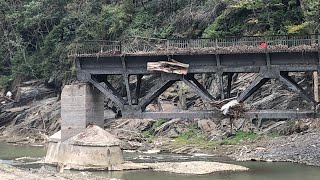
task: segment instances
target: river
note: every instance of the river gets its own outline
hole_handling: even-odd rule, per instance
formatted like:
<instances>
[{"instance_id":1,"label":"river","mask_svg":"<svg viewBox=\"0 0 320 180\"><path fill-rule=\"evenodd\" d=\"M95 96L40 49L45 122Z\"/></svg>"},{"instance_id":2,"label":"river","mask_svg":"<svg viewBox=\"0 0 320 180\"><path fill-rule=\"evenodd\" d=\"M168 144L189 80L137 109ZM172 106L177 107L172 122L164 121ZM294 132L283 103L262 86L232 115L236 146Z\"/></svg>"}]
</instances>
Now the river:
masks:
<instances>
[{"instance_id":1,"label":"river","mask_svg":"<svg viewBox=\"0 0 320 180\"><path fill-rule=\"evenodd\" d=\"M253 161L245 162L236 162L228 158L220 157L199 155L193 156L170 154L157 154L149 155L151 154L128 153L124 153L125 160L128 160L136 162L150 162L173 161L191 161L195 160L214 161L223 162L241 165L250 168L250 170L245 172L228 172L197 176L187 175L181 175L169 173L146 171L109 172L94 172L94 174L101 176L127 180L205 180L271 180L269 179L278 180L313 180L320 179L320 167L309 166L301 164L281 162L282 163L252 162ZM0 163L7 164L23 168L40 168L44 164L27 164L30 162L38 160L44 157L46 152L46 147L40 147L16 146L9 144L0 144ZM24 159L19 157L31 157L33 158Z\"/></svg>"}]
</instances>

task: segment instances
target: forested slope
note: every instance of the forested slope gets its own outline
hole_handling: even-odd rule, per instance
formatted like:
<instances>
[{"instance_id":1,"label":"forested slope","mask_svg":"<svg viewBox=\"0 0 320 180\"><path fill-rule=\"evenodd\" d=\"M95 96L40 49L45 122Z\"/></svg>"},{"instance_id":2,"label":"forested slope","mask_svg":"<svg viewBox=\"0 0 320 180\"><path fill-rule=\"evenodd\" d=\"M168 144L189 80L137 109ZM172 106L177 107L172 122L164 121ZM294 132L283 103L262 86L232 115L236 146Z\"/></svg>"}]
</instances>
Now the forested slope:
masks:
<instances>
[{"instance_id":1,"label":"forested slope","mask_svg":"<svg viewBox=\"0 0 320 180\"><path fill-rule=\"evenodd\" d=\"M124 39L130 36L138 36L158 38L187 38L230 36L305 33L317 33L320 28L320 0L314 0L0 0L0 90L6 88L12 83L27 79L40 79L49 80L58 85L74 76L75 70L67 57L68 48L73 41L80 40L111 39Z\"/></svg>"}]
</instances>

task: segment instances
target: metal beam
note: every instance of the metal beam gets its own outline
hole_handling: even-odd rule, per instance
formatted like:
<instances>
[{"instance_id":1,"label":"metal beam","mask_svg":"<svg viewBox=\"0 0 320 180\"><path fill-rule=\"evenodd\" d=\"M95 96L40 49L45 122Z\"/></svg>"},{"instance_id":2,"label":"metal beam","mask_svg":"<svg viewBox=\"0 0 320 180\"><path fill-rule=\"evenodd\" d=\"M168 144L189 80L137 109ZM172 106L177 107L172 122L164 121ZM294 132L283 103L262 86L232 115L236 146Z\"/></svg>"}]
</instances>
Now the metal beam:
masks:
<instances>
[{"instance_id":1,"label":"metal beam","mask_svg":"<svg viewBox=\"0 0 320 180\"><path fill-rule=\"evenodd\" d=\"M238 98L238 102L243 102L247 99L262 86L269 80L271 79L269 78L262 78L259 74L250 85L240 94Z\"/></svg>"},{"instance_id":2,"label":"metal beam","mask_svg":"<svg viewBox=\"0 0 320 180\"><path fill-rule=\"evenodd\" d=\"M177 112L144 112L141 114L143 119L144 118L158 119L163 118L169 119L178 118L188 119L203 118L212 118L218 116L218 114L213 111L179 111Z\"/></svg>"},{"instance_id":3,"label":"metal beam","mask_svg":"<svg viewBox=\"0 0 320 180\"><path fill-rule=\"evenodd\" d=\"M222 118L224 117L221 113L213 111L175 111L173 112L143 112L131 114L127 114L128 117L124 116L124 118L132 118L134 115L134 118L149 119L156 119L165 118L169 119L176 118L186 119L203 118ZM284 110L261 110L259 111L252 111L246 112L240 116L244 118L255 119L291 119L312 118L320 116L317 114L312 111L306 111Z\"/></svg>"},{"instance_id":4,"label":"metal beam","mask_svg":"<svg viewBox=\"0 0 320 180\"><path fill-rule=\"evenodd\" d=\"M192 83L188 80L184 78L181 80L196 93L202 98L204 99L202 100L211 101L212 99L212 98L203 92L199 87Z\"/></svg>"},{"instance_id":5,"label":"metal beam","mask_svg":"<svg viewBox=\"0 0 320 180\"><path fill-rule=\"evenodd\" d=\"M132 100L131 96L130 85L129 80L130 76L127 71L127 67L125 59L125 57L121 57L121 59L123 71L122 75L124 79L124 84L126 88L127 100L129 105L132 105Z\"/></svg>"},{"instance_id":6,"label":"metal beam","mask_svg":"<svg viewBox=\"0 0 320 180\"><path fill-rule=\"evenodd\" d=\"M127 100L129 105L132 105L132 99L131 95L130 86L129 80L130 76L126 74L123 75L124 81L124 83L126 88Z\"/></svg>"},{"instance_id":7,"label":"metal beam","mask_svg":"<svg viewBox=\"0 0 320 180\"><path fill-rule=\"evenodd\" d=\"M112 94L118 98L119 99L121 99L122 103L126 103L125 102L123 99L123 98L119 93L118 91L117 93L117 91L107 80L103 82L106 86L106 90L107 89L111 90Z\"/></svg>"},{"instance_id":8,"label":"metal beam","mask_svg":"<svg viewBox=\"0 0 320 180\"><path fill-rule=\"evenodd\" d=\"M223 73L218 73L218 80L220 88L221 96L221 100L224 100L225 99L224 92L223 77Z\"/></svg>"},{"instance_id":9,"label":"metal beam","mask_svg":"<svg viewBox=\"0 0 320 180\"><path fill-rule=\"evenodd\" d=\"M204 94L205 95L211 100L215 98L208 92L208 90L204 87L203 86L197 79L195 79L193 75L189 76L186 76L185 79L194 83L194 85L198 87L200 91L201 90Z\"/></svg>"},{"instance_id":10,"label":"metal beam","mask_svg":"<svg viewBox=\"0 0 320 180\"><path fill-rule=\"evenodd\" d=\"M139 102L140 95L141 83L143 75L137 75L136 90L135 95L136 95L135 99L135 103L138 104Z\"/></svg>"},{"instance_id":11,"label":"metal beam","mask_svg":"<svg viewBox=\"0 0 320 180\"><path fill-rule=\"evenodd\" d=\"M138 109L141 109L143 111L145 110L146 106L148 106L154 99L160 95L177 81L175 80L166 80L160 79L160 80L156 85L151 88L148 94L140 99L140 102L138 106Z\"/></svg>"},{"instance_id":12,"label":"metal beam","mask_svg":"<svg viewBox=\"0 0 320 180\"><path fill-rule=\"evenodd\" d=\"M228 100L231 96L232 82L232 80L234 73L227 73L227 84L228 82L227 87L227 93L226 97Z\"/></svg>"},{"instance_id":13,"label":"metal beam","mask_svg":"<svg viewBox=\"0 0 320 180\"><path fill-rule=\"evenodd\" d=\"M287 85L288 87L294 91L295 91L300 94L303 98L309 102L313 102L311 103L317 104L317 103L311 95L309 94L298 84L288 75L288 72L280 72L280 81Z\"/></svg>"},{"instance_id":14,"label":"metal beam","mask_svg":"<svg viewBox=\"0 0 320 180\"><path fill-rule=\"evenodd\" d=\"M315 111L305 111L287 110L261 110L259 111L253 111L245 112L245 115L243 115L247 118L254 119L294 119L309 118L313 118L317 116L314 112Z\"/></svg>"},{"instance_id":15,"label":"metal beam","mask_svg":"<svg viewBox=\"0 0 320 180\"><path fill-rule=\"evenodd\" d=\"M124 104L124 103L123 99L116 96L112 90L108 89L102 85L97 81L96 80L91 78L90 80L89 78L89 82L103 93L108 98L112 101L122 110L123 110Z\"/></svg>"}]
</instances>

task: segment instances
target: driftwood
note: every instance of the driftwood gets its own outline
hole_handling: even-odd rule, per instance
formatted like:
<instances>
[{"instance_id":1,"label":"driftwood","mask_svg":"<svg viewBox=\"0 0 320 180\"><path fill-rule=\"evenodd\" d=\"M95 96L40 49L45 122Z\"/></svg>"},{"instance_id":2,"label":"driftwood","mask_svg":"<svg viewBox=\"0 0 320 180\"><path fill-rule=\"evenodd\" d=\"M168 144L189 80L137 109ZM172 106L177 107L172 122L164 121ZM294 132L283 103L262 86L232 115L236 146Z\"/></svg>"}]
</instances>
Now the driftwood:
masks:
<instances>
[{"instance_id":1,"label":"driftwood","mask_svg":"<svg viewBox=\"0 0 320 180\"><path fill-rule=\"evenodd\" d=\"M147 70L152 71L160 71L168 73L181 74L182 74L186 75L188 72L189 64L186 64L182 63L172 60L172 62L166 61L152 62L148 62L147 65Z\"/></svg>"},{"instance_id":2,"label":"driftwood","mask_svg":"<svg viewBox=\"0 0 320 180\"><path fill-rule=\"evenodd\" d=\"M154 134L155 135L160 132L162 132L166 130L168 128L169 128L170 125L175 123L181 120L180 118L176 118L178 119L173 119L167 122L166 122L159 127L155 129Z\"/></svg>"},{"instance_id":3,"label":"driftwood","mask_svg":"<svg viewBox=\"0 0 320 180\"><path fill-rule=\"evenodd\" d=\"M2 98L0 95L0 101L8 101L13 102L15 101L9 98L4 96Z\"/></svg>"}]
</instances>

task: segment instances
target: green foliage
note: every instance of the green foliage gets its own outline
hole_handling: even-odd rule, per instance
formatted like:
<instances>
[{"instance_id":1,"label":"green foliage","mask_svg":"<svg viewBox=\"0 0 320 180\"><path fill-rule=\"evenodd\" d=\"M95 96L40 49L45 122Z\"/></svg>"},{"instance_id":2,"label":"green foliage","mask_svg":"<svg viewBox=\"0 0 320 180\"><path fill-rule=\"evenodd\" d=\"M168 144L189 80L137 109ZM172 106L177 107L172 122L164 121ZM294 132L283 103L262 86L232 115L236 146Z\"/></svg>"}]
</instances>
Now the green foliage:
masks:
<instances>
[{"instance_id":1,"label":"green foliage","mask_svg":"<svg viewBox=\"0 0 320 180\"><path fill-rule=\"evenodd\" d=\"M289 34L304 33L308 33L307 28L308 30L308 23L302 23L304 24L295 25L291 25L287 26L287 30Z\"/></svg>"},{"instance_id":2,"label":"green foliage","mask_svg":"<svg viewBox=\"0 0 320 180\"><path fill-rule=\"evenodd\" d=\"M9 85L12 80L11 77L7 76L0 76L0 89L6 89Z\"/></svg>"},{"instance_id":3,"label":"green foliage","mask_svg":"<svg viewBox=\"0 0 320 180\"><path fill-rule=\"evenodd\" d=\"M156 129L166 122L168 121L165 119L159 119L158 121L154 122L150 128L142 132L143 136L149 140L150 142L154 140L155 139L155 135L154 133Z\"/></svg>"},{"instance_id":4,"label":"green foliage","mask_svg":"<svg viewBox=\"0 0 320 180\"><path fill-rule=\"evenodd\" d=\"M242 141L249 140L251 140L259 138L259 136L257 134L243 131L237 131L234 136L231 137L220 142L221 145L230 145L237 144Z\"/></svg>"},{"instance_id":5,"label":"green foliage","mask_svg":"<svg viewBox=\"0 0 320 180\"><path fill-rule=\"evenodd\" d=\"M246 29L244 22L248 16L250 12L248 10L244 9L239 9L241 10L237 10L228 12L227 11L223 14L216 18L214 22L206 29L205 30L202 36L206 38L213 37L234 36L238 36L242 34L243 34Z\"/></svg>"},{"instance_id":6,"label":"green foliage","mask_svg":"<svg viewBox=\"0 0 320 180\"><path fill-rule=\"evenodd\" d=\"M227 0L166 0L136 1L128 0L116 1L94 0L90 1L84 0L36 0L14 1L0 0L0 73L2 84L10 83L10 79L20 76L27 78L48 78L56 75L60 79L74 77L74 70L67 56L67 52L73 41L80 40L113 39L124 39L129 36L138 36L162 38L183 37L187 38L253 35L299 33L317 33L320 28L320 0L305 0L301 1L291 0L272 0L268 1L260 0L239 0L235 1Z\"/></svg>"},{"instance_id":7,"label":"green foliage","mask_svg":"<svg viewBox=\"0 0 320 180\"><path fill-rule=\"evenodd\" d=\"M320 7L320 1L318 0L305 0L300 2L302 2L302 8L305 20L305 21L308 25L308 28L309 32L314 33L319 33L320 31L320 15L319 11Z\"/></svg>"},{"instance_id":8,"label":"green foliage","mask_svg":"<svg viewBox=\"0 0 320 180\"><path fill-rule=\"evenodd\" d=\"M281 134L277 132L274 132L267 134L267 136L272 138L276 138L281 136Z\"/></svg>"},{"instance_id":9,"label":"green foliage","mask_svg":"<svg viewBox=\"0 0 320 180\"><path fill-rule=\"evenodd\" d=\"M126 35L131 36L138 36L149 37L153 37L155 34L154 30L156 26L158 21L157 17L147 11L138 11L135 15L129 27L126 32Z\"/></svg>"},{"instance_id":10,"label":"green foliage","mask_svg":"<svg viewBox=\"0 0 320 180\"><path fill-rule=\"evenodd\" d=\"M251 35L274 34L288 34L288 27L303 24L303 21L301 8L298 2L294 0L283 1L279 0L273 0L270 2L259 0L241 0L236 3L233 3L218 17L215 20L204 32L203 37L231 36Z\"/></svg>"},{"instance_id":11,"label":"green foliage","mask_svg":"<svg viewBox=\"0 0 320 180\"><path fill-rule=\"evenodd\" d=\"M236 3L231 5L230 7L231 7L238 9L251 9L253 10L258 8L262 6L263 5L263 1L261 0L241 0Z\"/></svg>"},{"instance_id":12,"label":"green foliage","mask_svg":"<svg viewBox=\"0 0 320 180\"><path fill-rule=\"evenodd\" d=\"M175 143L179 145L195 145L198 147L202 148L206 148L213 147L217 145L217 142L209 141L207 137L202 133L200 129L198 129L196 124L192 124L188 129L189 130L185 132L180 134L175 140Z\"/></svg>"},{"instance_id":13,"label":"green foliage","mask_svg":"<svg viewBox=\"0 0 320 180\"><path fill-rule=\"evenodd\" d=\"M106 29L110 37L119 37L124 30L126 29L129 24L130 20L131 22L132 15L127 12L129 11L130 13L131 9L128 9L127 6L123 5L104 5L102 9L102 14L100 19L103 23L104 28Z\"/></svg>"},{"instance_id":14,"label":"green foliage","mask_svg":"<svg viewBox=\"0 0 320 180\"><path fill-rule=\"evenodd\" d=\"M174 30L174 26L171 24L167 25L161 27L158 34L156 34L157 37L162 38L167 38L171 36L173 34Z\"/></svg>"}]
</instances>

